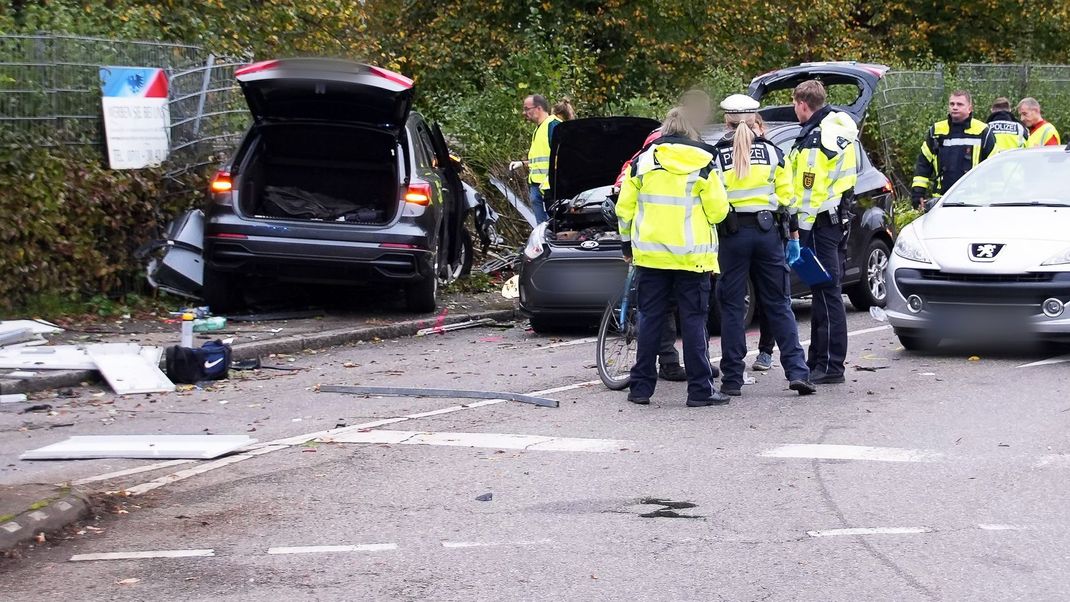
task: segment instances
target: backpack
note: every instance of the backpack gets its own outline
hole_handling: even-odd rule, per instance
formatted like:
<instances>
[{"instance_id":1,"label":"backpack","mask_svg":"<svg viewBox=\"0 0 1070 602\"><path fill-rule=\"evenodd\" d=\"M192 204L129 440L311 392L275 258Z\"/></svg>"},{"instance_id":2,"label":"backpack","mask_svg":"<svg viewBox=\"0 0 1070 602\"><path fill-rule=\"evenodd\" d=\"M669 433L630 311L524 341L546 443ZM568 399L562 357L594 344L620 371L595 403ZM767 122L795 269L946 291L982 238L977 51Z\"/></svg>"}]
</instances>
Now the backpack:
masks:
<instances>
[{"instance_id":1,"label":"backpack","mask_svg":"<svg viewBox=\"0 0 1070 602\"><path fill-rule=\"evenodd\" d=\"M199 382L211 380L221 380L227 378L231 361L231 347L220 340L216 340L205 343L199 348L189 348L176 345L166 349L165 371L168 376L175 383L195 384Z\"/></svg>"}]
</instances>

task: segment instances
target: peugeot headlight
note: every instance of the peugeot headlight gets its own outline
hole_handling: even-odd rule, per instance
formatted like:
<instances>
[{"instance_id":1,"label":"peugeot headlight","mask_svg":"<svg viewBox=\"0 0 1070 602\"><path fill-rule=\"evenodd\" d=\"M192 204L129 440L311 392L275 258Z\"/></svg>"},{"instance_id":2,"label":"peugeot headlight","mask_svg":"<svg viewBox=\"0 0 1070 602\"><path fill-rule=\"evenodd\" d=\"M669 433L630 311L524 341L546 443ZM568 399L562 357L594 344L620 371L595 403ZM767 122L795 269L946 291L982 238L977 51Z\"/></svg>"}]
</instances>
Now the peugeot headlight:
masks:
<instances>
[{"instance_id":1,"label":"peugeot headlight","mask_svg":"<svg viewBox=\"0 0 1070 602\"><path fill-rule=\"evenodd\" d=\"M543 254L546 242L545 235L547 227L549 222L543 222L536 226L530 234L526 245L523 252L525 257L530 260L534 260Z\"/></svg>"},{"instance_id":2,"label":"peugeot headlight","mask_svg":"<svg viewBox=\"0 0 1070 602\"><path fill-rule=\"evenodd\" d=\"M920 240L917 235L914 227L909 227L901 232L894 245L894 252L901 257L914 261L925 263L931 263L931 262Z\"/></svg>"},{"instance_id":3,"label":"peugeot headlight","mask_svg":"<svg viewBox=\"0 0 1070 602\"><path fill-rule=\"evenodd\" d=\"M1070 264L1070 248L1067 248L1049 258L1040 265L1044 266L1048 266Z\"/></svg>"}]
</instances>

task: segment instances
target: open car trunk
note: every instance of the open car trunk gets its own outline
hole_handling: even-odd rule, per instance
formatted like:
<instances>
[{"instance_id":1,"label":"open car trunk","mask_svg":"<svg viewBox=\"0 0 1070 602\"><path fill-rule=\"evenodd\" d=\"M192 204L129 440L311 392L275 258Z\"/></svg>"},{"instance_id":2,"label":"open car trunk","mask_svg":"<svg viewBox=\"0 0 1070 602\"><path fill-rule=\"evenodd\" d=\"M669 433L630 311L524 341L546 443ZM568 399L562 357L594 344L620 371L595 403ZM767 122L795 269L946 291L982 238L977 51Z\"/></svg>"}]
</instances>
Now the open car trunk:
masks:
<instances>
[{"instance_id":1,"label":"open car trunk","mask_svg":"<svg viewBox=\"0 0 1070 602\"><path fill-rule=\"evenodd\" d=\"M556 125L551 143L550 202L552 203L551 220L546 236L550 244L591 248L620 245L620 236L615 225L607 224L602 214L602 204L611 194L613 185L622 168L642 146L648 135L660 125L652 119L633 117L605 117L573 120Z\"/></svg>"},{"instance_id":2,"label":"open car trunk","mask_svg":"<svg viewBox=\"0 0 1070 602\"><path fill-rule=\"evenodd\" d=\"M257 127L256 141L241 167L240 211L245 215L258 218L319 221L346 224L385 225L393 221L400 207L397 144L393 135L383 131L354 126L300 123L296 124L277 123Z\"/></svg>"}]
</instances>

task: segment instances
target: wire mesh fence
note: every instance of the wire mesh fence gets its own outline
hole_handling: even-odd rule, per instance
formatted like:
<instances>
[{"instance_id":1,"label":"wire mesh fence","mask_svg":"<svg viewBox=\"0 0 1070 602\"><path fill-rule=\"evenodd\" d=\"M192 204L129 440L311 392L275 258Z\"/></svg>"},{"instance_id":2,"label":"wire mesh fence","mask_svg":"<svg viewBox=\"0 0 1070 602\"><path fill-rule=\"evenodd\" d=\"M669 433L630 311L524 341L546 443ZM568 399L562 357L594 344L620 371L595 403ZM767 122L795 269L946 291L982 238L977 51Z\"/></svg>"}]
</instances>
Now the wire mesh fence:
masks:
<instances>
[{"instance_id":1,"label":"wire mesh fence","mask_svg":"<svg viewBox=\"0 0 1070 602\"><path fill-rule=\"evenodd\" d=\"M951 68L940 66L930 71L891 71L883 78L871 107L870 136L878 142L885 170L901 195L908 195L914 164L927 129L936 121L947 116L948 93L959 89L969 91L973 99L975 119L986 120L989 114L989 106L998 97L1007 97L1013 106L1024 97L1035 97L1042 105L1044 117L1062 130L1070 128L1070 65L996 64L961 64Z\"/></svg>"}]
</instances>

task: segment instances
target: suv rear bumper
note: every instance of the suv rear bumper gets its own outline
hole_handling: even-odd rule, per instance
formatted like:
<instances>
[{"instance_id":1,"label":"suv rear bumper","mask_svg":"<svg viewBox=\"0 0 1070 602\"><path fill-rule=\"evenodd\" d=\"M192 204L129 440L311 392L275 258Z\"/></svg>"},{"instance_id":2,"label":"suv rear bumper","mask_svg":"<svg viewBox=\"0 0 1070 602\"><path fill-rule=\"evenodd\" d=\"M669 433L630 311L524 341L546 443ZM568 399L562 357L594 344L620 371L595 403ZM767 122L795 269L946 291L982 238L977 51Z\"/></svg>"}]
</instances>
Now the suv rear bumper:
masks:
<instances>
[{"instance_id":1,"label":"suv rear bumper","mask_svg":"<svg viewBox=\"0 0 1070 602\"><path fill-rule=\"evenodd\" d=\"M205 238L205 256L210 267L219 271L254 276L264 276L293 281L336 283L351 283L355 281L391 281L402 282L422 280L433 275L432 256L430 251L405 244L375 243L253 236L242 238L222 238L210 235Z\"/></svg>"}]
</instances>

